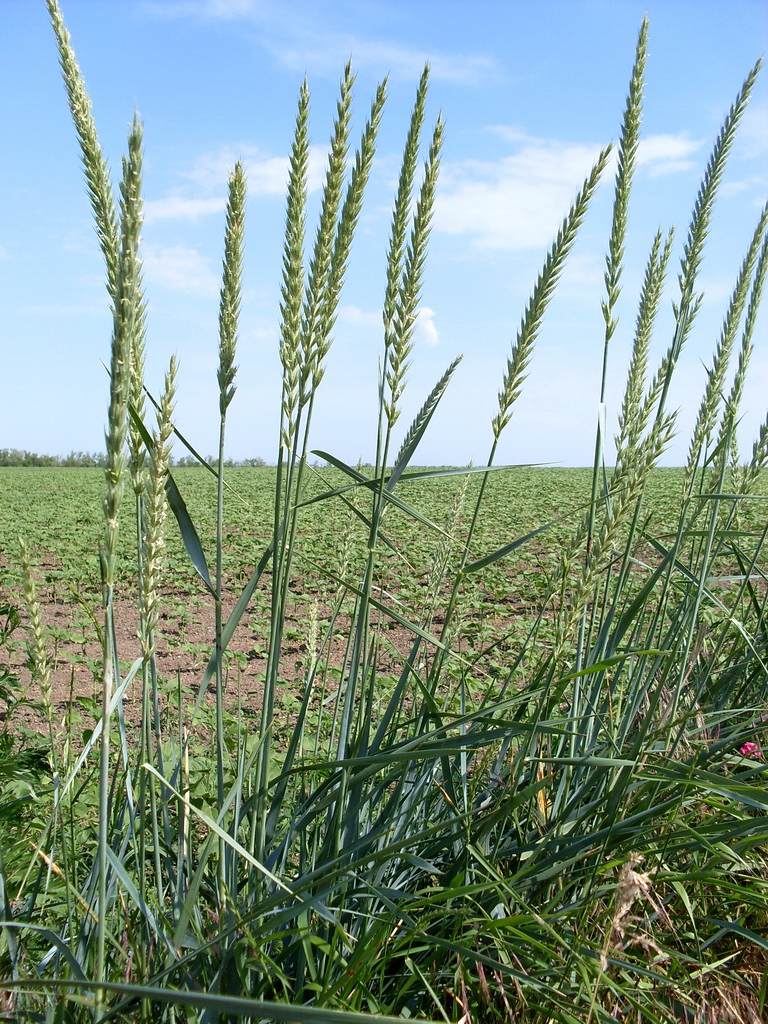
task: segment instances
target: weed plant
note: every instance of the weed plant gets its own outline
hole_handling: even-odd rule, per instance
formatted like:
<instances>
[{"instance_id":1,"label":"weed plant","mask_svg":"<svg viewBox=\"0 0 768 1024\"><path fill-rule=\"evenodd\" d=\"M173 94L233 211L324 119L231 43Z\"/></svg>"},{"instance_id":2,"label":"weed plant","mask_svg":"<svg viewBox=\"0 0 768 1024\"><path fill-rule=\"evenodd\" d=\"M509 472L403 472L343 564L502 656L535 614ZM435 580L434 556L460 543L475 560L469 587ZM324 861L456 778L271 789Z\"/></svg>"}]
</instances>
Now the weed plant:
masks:
<instances>
[{"instance_id":1,"label":"weed plant","mask_svg":"<svg viewBox=\"0 0 768 1024\"><path fill-rule=\"evenodd\" d=\"M700 307L699 268L718 186L759 66L749 73L715 141L682 249L672 337L659 367L649 371L649 348L672 254L672 234L655 236L648 256L612 468L606 467L605 417L598 424L593 471L582 498L583 518L558 550L535 616L519 624L512 650L493 661L499 635L466 644L467 624L483 597L477 583L518 550L548 541L546 523L495 550L481 549L480 513L492 491L497 443L512 417L543 317L610 154L602 152L561 225L532 291L502 376L485 465L467 470L409 469L459 360L453 360L406 428L399 425L436 192L443 128L439 120L423 143L428 74L419 83L394 203L386 273L375 463L358 468L311 448L311 425L386 95L380 85L355 155L349 160L353 71L344 70L315 241L306 241L309 88L301 87L289 173L281 307L282 401L269 540L228 616L224 616L223 570L226 416L235 392L246 183L239 163L230 177L219 326L220 440L217 459L206 464L215 484L214 554L210 559L169 467L175 368L171 364L160 400L151 399L143 380L145 309L140 268L142 125L133 123L116 200L98 141L88 98L56 0L48 0L104 260L113 319L102 532L99 719L82 748L52 731L48 771L5 759L19 792L1 810L18 814L18 839L3 825L0 870L2 1017L20 1021L377 1021L389 1017L488 1022L758 1021L764 1019L768 981L767 791L765 784L767 645L764 500L756 486L768 458L768 422L745 463L736 448L735 429L766 272L768 211L762 212L727 308L677 496L672 532L653 533L645 497L649 477L675 430L669 387ZM158 595L169 509L214 615L215 631L195 701L162 716L157 665ZM614 332L640 126L648 24L642 23L621 132L603 302L606 365ZM225 706L224 655L261 582L269 587L263 607L267 664L256 728ZM135 574L142 654L128 669L120 663L115 624L117 558L130 507L135 505ZM307 616L304 669L292 702L283 701L292 587L310 571L324 581L326 602ZM409 560L388 528L404 518L434 539L430 567L418 581L401 572L402 592L392 592L392 559ZM22 547L31 668L45 703L51 668L32 570ZM318 503L338 509L341 541L332 560L301 543L304 519ZM411 500L415 489L444 484L453 480L453 502L438 523ZM122 699L133 682L141 687L143 715L137 737L126 724ZM334 467L334 483L319 487L309 457ZM340 635L344 653L331 665L330 645Z\"/></svg>"}]
</instances>

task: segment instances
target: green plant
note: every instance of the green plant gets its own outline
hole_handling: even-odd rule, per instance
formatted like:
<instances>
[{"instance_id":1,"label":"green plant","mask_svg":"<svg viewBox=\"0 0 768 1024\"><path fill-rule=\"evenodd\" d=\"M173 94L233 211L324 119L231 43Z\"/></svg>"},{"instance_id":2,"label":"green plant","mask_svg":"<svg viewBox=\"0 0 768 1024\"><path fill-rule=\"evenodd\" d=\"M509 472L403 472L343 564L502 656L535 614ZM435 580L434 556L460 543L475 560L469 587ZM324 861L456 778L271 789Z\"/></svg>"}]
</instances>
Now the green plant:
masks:
<instances>
[{"instance_id":1,"label":"green plant","mask_svg":"<svg viewBox=\"0 0 768 1024\"><path fill-rule=\"evenodd\" d=\"M563 523L538 523L513 541L488 549L479 511L493 504L496 446L513 413L545 311L610 154L601 153L546 257L505 367L486 466L456 470L409 468L459 360L451 362L398 444L397 432L431 223L443 130L437 121L417 180L428 76L420 80L404 151L389 242L375 463L355 468L309 446L312 417L384 105L385 85L378 88L351 172L347 172L353 74L345 68L314 247L305 257L309 94L302 85L290 163L281 316L282 403L269 541L225 622L226 414L234 393L245 183L239 164L230 178L219 338L220 442L216 461L190 454L215 478L213 538L201 537L169 465L175 366L168 373L153 435L144 424L144 306L138 241L141 223L141 125L132 125L117 211L80 74L56 0L47 0L83 157L114 312L101 571L103 620L100 715L76 760L51 786L49 815L38 815L34 858L13 876L19 907L10 902L7 866L0 862L4 916L0 951L8 1011L18 1020L213 1020L376 1021L387 1015L531 1022L700 1021L729 1012L732 1020L757 1020L765 1005L768 807L764 780L767 637L764 497L758 489L768 452L763 431L746 466L740 466L733 434L766 272L766 212L741 268L718 347L668 534L656 532L652 472L676 425L666 406L669 385L701 300L696 288L704 241L723 168L758 68L749 75L716 140L684 245L672 343L649 382L648 351L671 254L672 236L653 240L643 286L613 468L605 467L605 423L599 422L593 472L579 498L583 515L556 554L536 553L545 580L527 583L532 608L503 637L488 608L507 608L507 561L563 531ZM176 519L187 555L214 607L215 636L193 705L157 674L159 578L167 507ZM613 332L641 110L648 25L642 24L620 143L604 307L606 355ZM115 641L115 602L123 485L129 470L136 500L136 573L142 657L121 667ZM227 648L251 606L259 611L266 654L258 727L248 729L248 707L226 704ZM318 505L338 512L342 540L330 555L304 543L303 524ZM24 565L34 654L43 679L46 661L32 570ZM135 677L143 680L140 743L134 747L122 700ZM293 587L314 580L306 628L292 626ZM445 518L415 499L457 478ZM430 552L400 549L402 522L435 539ZM293 645L305 645L293 690L280 708ZM729 397L721 393L742 319L741 357ZM314 470L309 455L323 459L332 472ZM208 571L207 543L215 548L215 572ZM425 554L424 588L414 564Z\"/></svg>"}]
</instances>

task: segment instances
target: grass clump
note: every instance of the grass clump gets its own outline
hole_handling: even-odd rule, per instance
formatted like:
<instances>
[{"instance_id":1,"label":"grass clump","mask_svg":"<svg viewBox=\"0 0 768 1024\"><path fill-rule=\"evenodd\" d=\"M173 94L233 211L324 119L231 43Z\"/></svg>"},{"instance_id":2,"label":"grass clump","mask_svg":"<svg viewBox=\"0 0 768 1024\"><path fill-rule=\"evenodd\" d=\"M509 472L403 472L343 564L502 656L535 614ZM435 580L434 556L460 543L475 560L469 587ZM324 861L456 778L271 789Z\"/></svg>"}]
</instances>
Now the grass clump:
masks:
<instances>
[{"instance_id":1,"label":"grass clump","mask_svg":"<svg viewBox=\"0 0 768 1024\"><path fill-rule=\"evenodd\" d=\"M141 279L141 125L134 119L116 203L81 78L56 0L48 1L106 267L113 326L103 512L98 720L79 749L70 734L58 758L53 714L47 776L5 742L0 767L17 789L0 804L0 1016L19 1021L380 1021L390 1016L468 1022L758 1021L766 1005L768 799L765 784L767 644L764 497L757 488L768 454L765 429L741 466L733 435L764 282L767 216L763 213L734 287L668 531L655 531L650 501L652 472L675 429L676 414L666 409L670 383L701 301L697 276L718 184L758 68L750 73L714 145L683 250L672 342L651 378L648 352L672 251L672 234L654 236L641 292L613 469L605 465L605 370L616 317L641 113L648 25L641 28L622 129L605 282L605 357L594 465L580 499L583 514L553 558L535 609L514 624L514 643L480 628L470 643L472 616L503 630L481 585L521 552L562 534L562 524L539 524L513 541L487 550L480 515L493 496L497 442L512 417L547 306L610 155L602 151L559 230L526 306L502 379L486 465L462 470L413 469L418 446L459 362L453 360L398 441L397 434L437 184L443 129L440 119L423 146L428 72L418 84L394 206L387 264L375 463L356 467L310 447L312 416L382 116L386 85L379 86L355 156L348 160L353 71L344 69L314 246L306 250L309 91L301 86L289 175L281 307L282 403L268 541L225 608L225 572L226 416L235 392L246 182L240 163L230 176L220 308L218 457L206 464L213 480L215 569L170 466L176 362L168 371L154 432L146 427L143 361L145 311ZM213 633L192 702L160 677L157 644L168 509L214 619ZM266 655L258 719L227 702L226 657L247 611L259 598ZM116 637L117 560L128 478L135 496L135 583L142 654L130 666L121 662ZM22 548L31 633L29 654L45 700L51 666L32 569ZM295 590L310 577L318 583L309 605L301 670L286 688ZM304 524L317 506L336 510L340 541L330 557L304 542ZM423 586L397 532L402 522L434 540ZM454 481L445 514L435 515L416 496ZM125 713L128 689L140 679L139 742ZM731 393L722 395L739 330L743 338ZM11 806L23 808L20 842L6 828ZM332 468L318 474L310 456Z\"/></svg>"}]
</instances>

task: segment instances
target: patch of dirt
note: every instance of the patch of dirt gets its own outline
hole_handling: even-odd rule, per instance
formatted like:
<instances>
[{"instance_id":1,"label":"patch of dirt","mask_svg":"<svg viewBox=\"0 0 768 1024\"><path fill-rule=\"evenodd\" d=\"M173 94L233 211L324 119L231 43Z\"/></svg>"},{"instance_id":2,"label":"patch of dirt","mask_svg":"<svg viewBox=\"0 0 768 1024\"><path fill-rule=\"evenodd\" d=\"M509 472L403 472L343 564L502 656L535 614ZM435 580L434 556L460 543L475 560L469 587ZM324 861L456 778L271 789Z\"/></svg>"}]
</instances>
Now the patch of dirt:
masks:
<instances>
[{"instance_id":1,"label":"patch of dirt","mask_svg":"<svg viewBox=\"0 0 768 1024\"><path fill-rule=\"evenodd\" d=\"M38 593L52 667L51 695L55 728L62 728L74 703L85 723L84 705L97 717L101 702L102 647L99 637L102 613L96 600L86 609L83 604L52 590L50 586L41 586ZM214 648L215 615L212 601L169 590L162 599L156 646L157 668L166 707L170 699L174 705L180 685L185 709L191 710L198 697L200 684ZM268 642L266 617L252 606L244 614L225 654L225 710L235 714L239 705L248 717L255 717L261 709ZM293 596L286 620L277 701L284 697L287 708L294 709L310 656L308 646L312 608L315 603L321 641L333 610L311 593L308 597ZM0 602L12 600L22 620L7 648L7 666L18 676L25 699L13 709L13 722L44 735L48 730L39 684L32 682L27 655L29 632L26 612L17 595L3 595ZM114 602L116 640L123 676L142 653L138 637L139 615L135 602L122 594ZM379 660L382 671L400 672L400 658L407 657L414 635L392 620L382 630L386 638ZM322 659L332 669L340 669L347 653L348 615L340 615ZM133 729L141 721L141 674L140 670L125 693L123 707L126 723ZM236 602L237 594L225 599L223 613L225 623ZM215 683L210 680L204 701L210 708L214 704ZM5 722L8 710L0 705L0 730ZM261 607L267 598L268 579L261 593ZM290 721L291 710L284 717Z\"/></svg>"}]
</instances>

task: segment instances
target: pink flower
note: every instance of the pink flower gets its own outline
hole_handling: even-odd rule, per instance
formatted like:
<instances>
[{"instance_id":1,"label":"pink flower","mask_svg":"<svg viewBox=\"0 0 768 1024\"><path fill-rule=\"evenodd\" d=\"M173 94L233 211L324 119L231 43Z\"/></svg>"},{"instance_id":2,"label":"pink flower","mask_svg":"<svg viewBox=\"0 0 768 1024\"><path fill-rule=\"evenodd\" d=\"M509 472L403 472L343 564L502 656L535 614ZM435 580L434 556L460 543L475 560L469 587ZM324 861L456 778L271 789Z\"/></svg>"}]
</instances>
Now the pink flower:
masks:
<instances>
[{"instance_id":1,"label":"pink flower","mask_svg":"<svg viewBox=\"0 0 768 1024\"><path fill-rule=\"evenodd\" d=\"M746 742L740 749L740 754L745 757L749 757L756 758L760 757L761 753L760 749L757 743L753 742Z\"/></svg>"}]
</instances>

